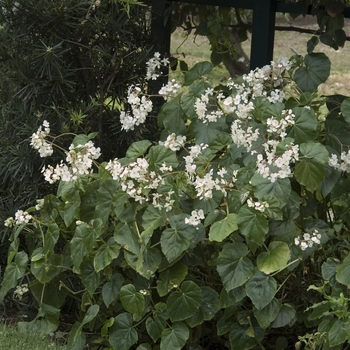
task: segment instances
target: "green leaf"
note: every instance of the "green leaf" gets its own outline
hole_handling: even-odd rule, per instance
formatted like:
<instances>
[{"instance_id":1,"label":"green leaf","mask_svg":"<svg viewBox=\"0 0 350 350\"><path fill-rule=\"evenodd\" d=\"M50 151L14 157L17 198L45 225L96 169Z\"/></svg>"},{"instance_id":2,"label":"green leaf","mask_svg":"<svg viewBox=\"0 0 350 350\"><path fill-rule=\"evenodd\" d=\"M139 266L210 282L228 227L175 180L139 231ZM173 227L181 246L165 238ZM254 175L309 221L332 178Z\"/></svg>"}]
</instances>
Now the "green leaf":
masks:
<instances>
[{"instance_id":1,"label":"green leaf","mask_svg":"<svg viewBox=\"0 0 350 350\"><path fill-rule=\"evenodd\" d=\"M336 271L336 280L340 283L346 285L349 289L350 287L350 255L349 255L337 266Z\"/></svg>"},{"instance_id":2,"label":"green leaf","mask_svg":"<svg viewBox=\"0 0 350 350\"><path fill-rule=\"evenodd\" d=\"M151 226L155 229L159 227L164 221L165 219L164 210L160 210L153 207L153 205L148 205L142 216L142 225L145 230Z\"/></svg>"},{"instance_id":3,"label":"green leaf","mask_svg":"<svg viewBox=\"0 0 350 350\"><path fill-rule=\"evenodd\" d=\"M119 223L115 228L114 234L114 238L117 243L121 245L124 249L133 253L134 254L138 255L140 250L140 245L139 238L136 231L134 227L126 223Z\"/></svg>"},{"instance_id":4,"label":"green leaf","mask_svg":"<svg viewBox=\"0 0 350 350\"><path fill-rule=\"evenodd\" d=\"M215 140L218 136L220 134L222 134L222 132L227 131L227 125L225 119L226 118L221 118L216 121L217 122L203 123L204 122L198 120L193 122L193 124L191 124L191 128L193 126L196 142L198 144L204 143L205 144L209 144Z\"/></svg>"},{"instance_id":5,"label":"green leaf","mask_svg":"<svg viewBox=\"0 0 350 350\"><path fill-rule=\"evenodd\" d=\"M254 208L250 208L246 204L239 209L237 220L238 226L242 234L248 238L252 242L260 246L264 243L265 237L268 232L268 222L266 218L261 214L263 213L257 212Z\"/></svg>"},{"instance_id":6,"label":"green leaf","mask_svg":"<svg viewBox=\"0 0 350 350\"><path fill-rule=\"evenodd\" d=\"M118 258L120 250L120 248L119 244L114 241L114 238L110 238L107 243L104 244L99 247L95 254L94 259L94 267L97 273L98 272L102 270L107 266L111 264L112 260Z\"/></svg>"},{"instance_id":7,"label":"green leaf","mask_svg":"<svg viewBox=\"0 0 350 350\"><path fill-rule=\"evenodd\" d=\"M83 223L77 226L75 231L78 236L78 237L82 237L82 241L85 247L87 252L91 252L95 246L97 242L96 241L99 236L101 233L100 229L102 225L102 220L98 218L96 219L91 220L89 224L85 223Z\"/></svg>"},{"instance_id":8,"label":"green leaf","mask_svg":"<svg viewBox=\"0 0 350 350\"><path fill-rule=\"evenodd\" d=\"M216 222L210 227L209 235L209 239L210 241L214 241L221 242L232 233L238 229L237 222L237 215L233 213L231 213L226 216L223 220Z\"/></svg>"},{"instance_id":9,"label":"green leaf","mask_svg":"<svg viewBox=\"0 0 350 350\"><path fill-rule=\"evenodd\" d=\"M246 350L254 348L257 344L256 337L260 342L262 337L259 331L261 330L255 328L253 329L242 326L237 323L235 323L231 328L229 335L229 341L232 349Z\"/></svg>"},{"instance_id":10,"label":"green leaf","mask_svg":"<svg viewBox=\"0 0 350 350\"><path fill-rule=\"evenodd\" d=\"M283 304L277 316L272 325L273 328L278 328L283 327L289 324L294 320L296 313L294 307L289 304Z\"/></svg>"},{"instance_id":11,"label":"green leaf","mask_svg":"<svg viewBox=\"0 0 350 350\"><path fill-rule=\"evenodd\" d=\"M328 149L327 151L326 147L319 143L313 142L309 142L307 143L302 143L300 146L300 151L306 158L311 159L312 159L312 161L317 163L324 164L328 162L329 156Z\"/></svg>"},{"instance_id":12,"label":"green leaf","mask_svg":"<svg viewBox=\"0 0 350 350\"><path fill-rule=\"evenodd\" d=\"M172 262L176 259L188 248L195 233L195 228L185 223L186 216L183 214L172 217L171 222L171 228L165 229L162 233L160 240L161 248L163 253L169 262Z\"/></svg>"},{"instance_id":13,"label":"green leaf","mask_svg":"<svg viewBox=\"0 0 350 350\"><path fill-rule=\"evenodd\" d=\"M294 125L287 129L288 136L294 139L296 144L300 144L313 141L317 137L317 132L318 122L315 116L315 113L313 109L309 109L302 107L296 107L292 109L295 116Z\"/></svg>"},{"instance_id":14,"label":"green leaf","mask_svg":"<svg viewBox=\"0 0 350 350\"><path fill-rule=\"evenodd\" d=\"M136 349L137 350L152 350L151 346L149 344L143 343L139 345Z\"/></svg>"},{"instance_id":15,"label":"green leaf","mask_svg":"<svg viewBox=\"0 0 350 350\"><path fill-rule=\"evenodd\" d=\"M81 323L82 326L90 322L98 315L99 311L100 310L99 305L95 304L96 305L91 305L84 316L84 317Z\"/></svg>"},{"instance_id":16,"label":"green leaf","mask_svg":"<svg viewBox=\"0 0 350 350\"><path fill-rule=\"evenodd\" d=\"M251 179L251 183L254 190L254 194L258 199L262 199L267 196L272 196L276 198L280 202L281 208L289 201L291 190L290 179L278 179L273 183L268 179L264 178L259 174L255 174Z\"/></svg>"},{"instance_id":17,"label":"green leaf","mask_svg":"<svg viewBox=\"0 0 350 350\"><path fill-rule=\"evenodd\" d=\"M260 326L264 329L266 329L276 318L279 313L281 306L279 301L275 298L273 298L271 302L263 308L260 310L254 308L254 315L256 318Z\"/></svg>"},{"instance_id":18,"label":"green leaf","mask_svg":"<svg viewBox=\"0 0 350 350\"><path fill-rule=\"evenodd\" d=\"M322 182L326 174L325 165L312 161L307 161L303 160L298 163L295 168L294 174L297 181L302 185L306 187L310 192L314 192L319 186Z\"/></svg>"},{"instance_id":19,"label":"green leaf","mask_svg":"<svg viewBox=\"0 0 350 350\"><path fill-rule=\"evenodd\" d=\"M328 335L329 345L332 347L343 344L349 339L350 323L350 322L344 322L343 320L339 319L334 322L334 323L329 331Z\"/></svg>"},{"instance_id":20,"label":"green leaf","mask_svg":"<svg viewBox=\"0 0 350 350\"><path fill-rule=\"evenodd\" d=\"M104 182L100 186L97 191L95 201L95 205L94 218L100 218L102 226L106 226L112 207L112 202L114 198L114 195L117 190L119 186L116 180L109 179ZM83 199L86 200L86 198Z\"/></svg>"},{"instance_id":21,"label":"green leaf","mask_svg":"<svg viewBox=\"0 0 350 350\"><path fill-rule=\"evenodd\" d=\"M72 350L83 350L86 343L86 338L85 334L81 332L81 324L77 321L73 326L69 334L69 337L67 347Z\"/></svg>"},{"instance_id":22,"label":"green leaf","mask_svg":"<svg viewBox=\"0 0 350 350\"><path fill-rule=\"evenodd\" d=\"M167 102L162 108L160 112L159 117L162 122L165 129L169 134L175 133L177 135L183 135L185 132L185 114L182 108L181 103L181 95L179 95Z\"/></svg>"},{"instance_id":23,"label":"green leaf","mask_svg":"<svg viewBox=\"0 0 350 350\"><path fill-rule=\"evenodd\" d=\"M6 295L10 289L14 288L17 284L18 279L22 278L24 276L27 266L28 256L25 252L21 251L16 254L13 262L6 266L6 267L1 285L0 294L0 303Z\"/></svg>"},{"instance_id":24,"label":"green leaf","mask_svg":"<svg viewBox=\"0 0 350 350\"><path fill-rule=\"evenodd\" d=\"M271 302L274 297L277 290L277 282L273 277L265 275L264 273L257 271L249 280L246 285L246 292L248 296L252 301L257 310L261 310Z\"/></svg>"},{"instance_id":25,"label":"green leaf","mask_svg":"<svg viewBox=\"0 0 350 350\"><path fill-rule=\"evenodd\" d=\"M252 276L254 272L254 268L252 262L246 256L248 253L248 249L246 245L242 243L234 243L232 244L225 245L223 249L220 253L217 262L217 270L223 282L225 289L229 291L242 285Z\"/></svg>"},{"instance_id":26,"label":"green leaf","mask_svg":"<svg viewBox=\"0 0 350 350\"><path fill-rule=\"evenodd\" d=\"M319 41L318 37L314 35L314 36L310 37L312 38L308 40L307 45L307 50L308 54L311 54L312 53L319 42Z\"/></svg>"},{"instance_id":27,"label":"green leaf","mask_svg":"<svg viewBox=\"0 0 350 350\"><path fill-rule=\"evenodd\" d=\"M202 298L200 307L199 307L194 315L185 321L190 325L191 329L192 328L203 323L205 321L211 320L220 309L220 305L219 296L217 292L208 286L203 286L205 287L201 287Z\"/></svg>"},{"instance_id":28,"label":"green leaf","mask_svg":"<svg viewBox=\"0 0 350 350\"><path fill-rule=\"evenodd\" d=\"M305 92L312 92L316 91L318 86L323 83L327 80L330 74L330 69L331 63L328 57L323 53L313 53L305 56L304 61L305 67L301 67L297 69L294 75L294 79L301 90Z\"/></svg>"},{"instance_id":29,"label":"green leaf","mask_svg":"<svg viewBox=\"0 0 350 350\"><path fill-rule=\"evenodd\" d=\"M116 216L119 217L123 213L125 208L125 204L128 203L129 198L125 191L119 190L118 190L114 192L114 194L112 204L113 211Z\"/></svg>"},{"instance_id":30,"label":"green leaf","mask_svg":"<svg viewBox=\"0 0 350 350\"><path fill-rule=\"evenodd\" d=\"M103 286L102 291L102 295L103 301L107 307L108 308L111 303L112 303L118 298L120 290L124 282L124 278L120 273L116 273L111 277L110 281L106 282Z\"/></svg>"},{"instance_id":31,"label":"green leaf","mask_svg":"<svg viewBox=\"0 0 350 350\"><path fill-rule=\"evenodd\" d=\"M283 269L287 264L291 256L289 248L287 243L278 241L272 241L268 247L268 252L263 252L258 255L257 260L257 265L260 271L266 274L269 274L276 271Z\"/></svg>"},{"instance_id":32,"label":"green leaf","mask_svg":"<svg viewBox=\"0 0 350 350\"><path fill-rule=\"evenodd\" d=\"M74 267L73 265L73 270L75 271L79 271L80 267L81 264L83 260L87 253L87 251L83 242L83 238L84 230L76 230L74 235L69 244L71 253L71 257Z\"/></svg>"},{"instance_id":33,"label":"green leaf","mask_svg":"<svg viewBox=\"0 0 350 350\"><path fill-rule=\"evenodd\" d=\"M159 303L155 305L153 313L153 317L148 317L146 321L146 329L149 335L155 343L161 336L162 331L166 328L166 321L169 317L166 310L166 305L163 303Z\"/></svg>"},{"instance_id":34,"label":"green leaf","mask_svg":"<svg viewBox=\"0 0 350 350\"><path fill-rule=\"evenodd\" d=\"M159 279L157 281L157 290L160 297L165 296L171 289L180 285L185 278L188 272L187 266L185 265L181 262L177 262L177 263L171 266L164 271L159 275Z\"/></svg>"},{"instance_id":35,"label":"green leaf","mask_svg":"<svg viewBox=\"0 0 350 350\"><path fill-rule=\"evenodd\" d=\"M194 81L207 74L210 73L213 68L213 65L209 62L200 62L196 64L185 74L185 85L191 85Z\"/></svg>"},{"instance_id":36,"label":"green leaf","mask_svg":"<svg viewBox=\"0 0 350 350\"><path fill-rule=\"evenodd\" d=\"M80 197L79 191L77 190L76 190L73 195L66 199L63 207L60 211L60 214L64 221L66 226L70 226L73 222L75 220L79 219L80 207L81 202Z\"/></svg>"},{"instance_id":37,"label":"green leaf","mask_svg":"<svg viewBox=\"0 0 350 350\"><path fill-rule=\"evenodd\" d=\"M58 225L55 223L53 223L48 226L48 227L44 237L43 248L43 253L45 254L54 252L54 248L56 243L57 243L59 236L60 233Z\"/></svg>"},{"instance_id":38,"label":"green leaf","mask_svg":"<svg viewBox=\"0 0 350 350\"><path fill-rule=\"evenodd\" d=\"M143 253L139 255L136 265L136 271L142 276L148 279L153 275L158 268L162 260L162 256L159 250L155 247L151 247L146 249Z\"/></svg>"},{"instance_id":39,"label":"green leaf","mask_svg":"<svg viewBox=\"0 0 350 350\"><path fill-rule=\"evenodd\" d=\"M100 277L99 273L96 272L94 268L93 263L89 258L85 258L87 259L82 263L80 267L81 271L81 280L84 285L91 296L95 291L98 286L100 281Z\"/></svg>"},{"instance_id":40,"label":"green leaf","mask_svg":"<svg viewBox=\"0 0 350 350\"><path fill-rule=\"evenodd\" d=\"M312 311L309 315L307 319L310 320L316 320L320 319L324 316L328 315L331 307L331 303L328 301L322 301L322 302L315 304L311 306L307 309L307 311L311 310Z\"/></svg>"},{"instance_id":41,"label":"green leaf","mask_svg":"<svg viewBox=\"0 0 350 350\"><path fill-rule=\"evenodd\" d=\"M38 263L38 265L34 263L31 266L31 271L36 278L42 283L46 283L49 282L56 276L60 273L62 269L61 267L63 263L63 256L60 254L54 254L52 255L51 255L39 265Z\"/></svg>"},{"instance_id":42,"label":"green leaf","mask_svg":"<svg viewBox=\"0 0 350 350\"><path fill-rule=\"evenodd\" d=\"M201 288L191 281L186 281L181 284L179 291L172 292L167 299L166 303L170 318L172 322L184 320L194 315L201 303L202 296L201 295Z\"/></svg>"},{"instance_id":43,"label":"green leaf","mask_svg":"<svg viewBox=\"0 0 350 350\"><path fill-rule=\"evenodd\" d=\"M114 324L111 326L109 334L109 341L112 346L114 350L128 350L132 345L136 344L138 340L138 336L137 332L133 327L133 319L131 314L127 313L120 313L114 320Z\"/></svg>"},{"instance_id":44,"label":"green leaf","mask_svg":"<svg viewBox=\"0 0 350 350\"><path fill-rule=\"evenodd\" d=\"M156 145L158 146L153 146L150 148L148 156L150 165L149 166L149 171L154 171L159 172L159 170L165 162L168 166L172 166L173 169L176 169L178 165L178 161L175 152L161 145Z\"/></svg>"},{"instance_id":45,"label":"green leaf","mask_svg":"<svg viewBox=\"0 0 350 350\"><path fill-rule=\"evenodd\" d=\"M224 288L222 289L220 295L220 307L223 308L227 308L230 306L234 305L239 302L246 296L246 292L244 287L240 286L227 292L228 291Z\"/></svg>"},{"instance_id":46,"label":"green leaf","mask_svg":"<svg viewBox=\"0 0 350 350\"><path fill-rule=\"evenodd\" d=\"M126 153L126 158L128 158L133 160L144 155L152 144L149 140L140 140L142 141L138 141L131 144Z\"/></svg>"},{"instance_id":47,"label":"green leaf","mask_svg":"<svg viewBox=\"0 0 350 350\"><path fill-rule=\"evenodd\" d=\"M131 314L136 315L141 317L144 311L145 302L144 297L141 293L136 291L135 286L131 284L130 284L123 286L120 290L120 299L122 304L126 311L130 312Z\"/></svg>"},{"instance_id":48,"label":"green leaf","mask_svg":"<svg viewBox=\"0 0 350 350\"><path fill-rule=\"evenodd\" d=\"M186 342L189 337L189 331L185 324L181 322L175 322L177 323L173 323L171 328L167 328L162 331L160 346L160 350L180 350L185 346Z\"/></svg>"},{"instance_id":49,"label":"green leaf","mask_svg":"<svg viewBox=\"0 0 350 350\"><path fill-rule=\"evenodd\" d=\"M347 123L350 123L350 99L349 97L345 99L344 99L341 105L341 112L343 116Z\"/></svg>"}]
</instances>

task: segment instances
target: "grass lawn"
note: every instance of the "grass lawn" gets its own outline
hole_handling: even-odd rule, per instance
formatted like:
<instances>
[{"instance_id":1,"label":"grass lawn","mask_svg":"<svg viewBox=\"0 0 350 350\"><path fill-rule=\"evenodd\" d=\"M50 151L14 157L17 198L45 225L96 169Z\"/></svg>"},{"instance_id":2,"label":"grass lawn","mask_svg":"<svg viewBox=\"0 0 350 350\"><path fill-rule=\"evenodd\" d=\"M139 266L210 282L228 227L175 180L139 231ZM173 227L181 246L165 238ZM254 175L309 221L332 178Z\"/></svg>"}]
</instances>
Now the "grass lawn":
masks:
<instances>
[{"instance_id":1,"label":"grass lawn","mask_svg":"<svg viewBox=\"0 0 350 350\"><path fill-rule=\"evenodd\" d=\"M350 42L347 41L344 47L337 51L327 46L320 44L316 47L315 52L324 52L330 59L332 64L331 71L331 75L325 84L322 84L318 90L325 95L336 94L350 95ZM205 37L192 35L184 42L185 36L184 31L178 30L172 35L171 42L171 54L181 58L183 55L185 60L191 68L195 63L205 60L210 61L210 50L208 41ZM303 55L307 54L306 46L307 42L312 35L310 34L304 34L292 31L275 31L274 60L277 60L280 55L290 57L296 53ZM315 30L318 28L315 17L310 16L298 18L292 22L288 22L281 14L277 18L277 25L301 27ZM224 66L221 64L213 70L210 78L213 83L225 82L229 76L228 72ZM250 55L250 48L251 42L249 39L243 43L243 47L248 56ZM348 18L344 29L346 33L350 33L350 21ZM171 77L176 79L180 77L180 72L171 73Z\"/></svg>"},{"instance_id":2,"label":"grass lawn","mask_svg":"<svg viewBox=\"0 0 350 350\"><path fill-rule=\"evenodd\" d=\"M47 338L43 338L40 336L34 334L22 333L18 332L15 327L11 326L7 326L3 323L0 323L0 350L66 350L66 346L59 346L55 340L51 340Z\"/></svg>"}]
</instances>

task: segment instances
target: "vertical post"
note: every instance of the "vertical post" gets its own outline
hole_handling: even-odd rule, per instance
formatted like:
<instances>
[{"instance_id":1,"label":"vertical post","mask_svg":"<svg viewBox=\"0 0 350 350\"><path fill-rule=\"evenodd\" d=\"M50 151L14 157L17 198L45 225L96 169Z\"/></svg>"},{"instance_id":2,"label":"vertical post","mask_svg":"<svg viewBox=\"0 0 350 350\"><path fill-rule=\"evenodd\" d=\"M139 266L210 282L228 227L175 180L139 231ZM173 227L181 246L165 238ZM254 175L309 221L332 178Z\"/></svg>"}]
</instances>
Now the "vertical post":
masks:
<instances>
[{"instance_id":1,"label":"vertical post","mask_svg":"<svg viewBox=\"0 0 350 350\"><path fill-rule=\"evenodd\" d=\"M253 69L269 64L273 59L274 36L276 13L276 0L254 0L253 9L252 41L251 42L251 53L250 68Z\"/></svg>"}]
</instances>

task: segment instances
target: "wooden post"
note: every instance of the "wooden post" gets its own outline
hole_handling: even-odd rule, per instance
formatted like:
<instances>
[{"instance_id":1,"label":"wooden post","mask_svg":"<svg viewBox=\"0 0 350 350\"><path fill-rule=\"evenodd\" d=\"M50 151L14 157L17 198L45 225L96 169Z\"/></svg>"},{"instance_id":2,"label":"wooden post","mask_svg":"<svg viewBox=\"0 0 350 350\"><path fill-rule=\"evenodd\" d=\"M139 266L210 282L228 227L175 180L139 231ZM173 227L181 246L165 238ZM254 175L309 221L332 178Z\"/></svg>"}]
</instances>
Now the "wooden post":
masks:
<instances>
[{"instance_id":1,"label":"wooden post","mask_svg":"<svg viewBox=\"0 0 350 350\"><path fill-rule=\"evenodd\" d=\"M269 64L273 59L274 33L276 14L276 0L255 0L253 6L253 19L252 34L251 47L250 68L253 69Z\"/></svg>"}]
</instances>

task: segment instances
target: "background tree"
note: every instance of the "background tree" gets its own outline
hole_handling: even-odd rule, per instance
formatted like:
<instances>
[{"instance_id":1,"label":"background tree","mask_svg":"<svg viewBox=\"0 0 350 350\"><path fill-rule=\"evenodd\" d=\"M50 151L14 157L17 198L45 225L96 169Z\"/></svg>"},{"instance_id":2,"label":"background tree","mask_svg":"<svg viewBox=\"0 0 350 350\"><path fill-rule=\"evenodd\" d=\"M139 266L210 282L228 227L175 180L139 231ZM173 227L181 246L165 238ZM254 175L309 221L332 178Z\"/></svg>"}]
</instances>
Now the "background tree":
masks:
<instances>
[{"instance_id":1,"label":"background tree","mask_svg":"<svg viewBox=\"0 0 350 350\"><path fill-rule=\"evenodd\" d=\"M28 140L44 119L49 121L53 129L61 133L98 131L98 143L106 157L110 158L122 154L129 143L138 138L140 134L151 136L155 132L151 122L134 132L126 134L120 131L119 112L130 84L144 84L145 64L149 57L152 49L149 7L136 5L131 6L117 1L65 0L58 2L54 0L0 0L0 7L0 104L1 108L0 113L0 221L2 222L14 209L26 206L47 190L40 171L45 162L30 149Z\"/></svg>"}]
</instances>

